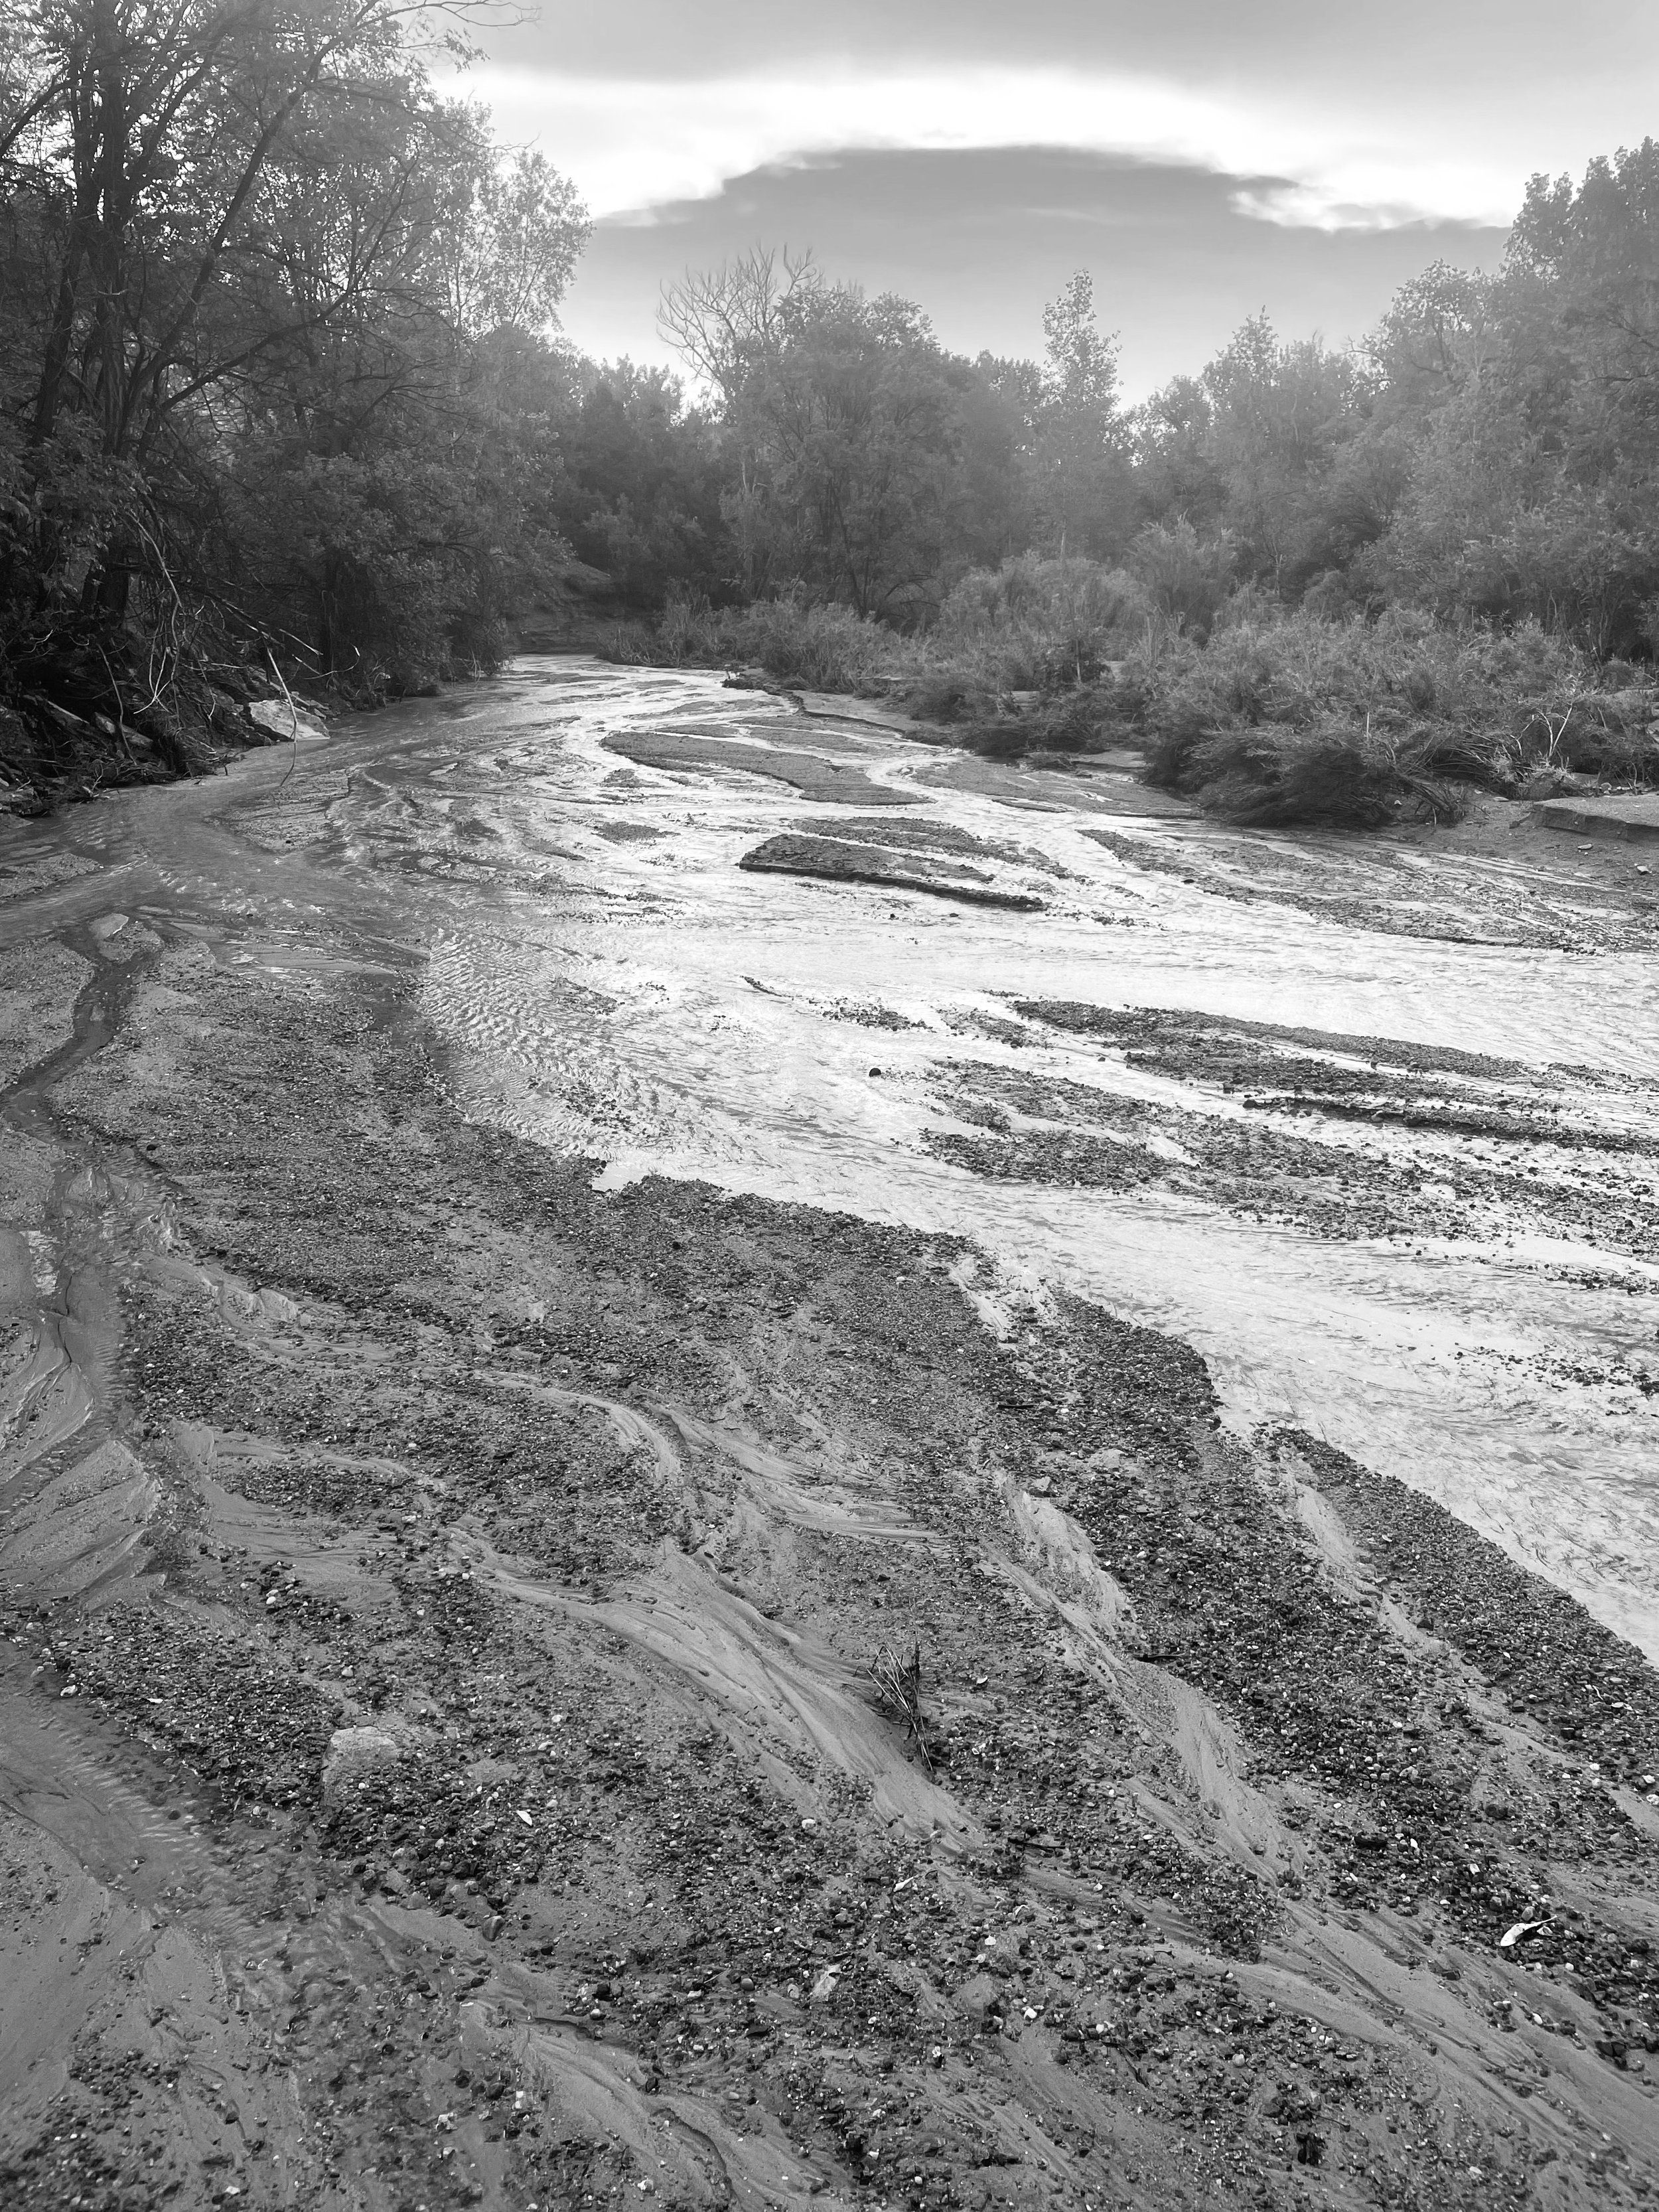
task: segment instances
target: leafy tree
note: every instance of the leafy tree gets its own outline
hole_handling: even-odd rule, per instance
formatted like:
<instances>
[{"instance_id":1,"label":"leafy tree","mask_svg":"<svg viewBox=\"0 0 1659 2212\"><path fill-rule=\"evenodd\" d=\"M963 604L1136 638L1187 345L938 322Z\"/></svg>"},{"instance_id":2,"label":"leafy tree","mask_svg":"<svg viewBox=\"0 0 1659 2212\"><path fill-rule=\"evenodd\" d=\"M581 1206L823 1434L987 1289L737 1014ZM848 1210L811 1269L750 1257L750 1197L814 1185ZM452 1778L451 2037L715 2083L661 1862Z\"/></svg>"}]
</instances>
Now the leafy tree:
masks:
<instances>
[{"instance_id":1,"label":"leafy tree","mask_svg":"<svg viewBox=\"0 0 1659 2212\"><path fill-rule=\"evenodd\" d=\"M1228 485L1212 441L1215 405L1203 377L1183 374L1135 410L1129 424L1136 493L1142 513L1155 520L1184 517L1202 534L1221 527L1228 501Z\"/></svg>"},{"instance_id":2,"label":"leafy tree","mask_svg":"<svg viewBox=\"0 0 1659 2212\"><path fill-rule=\"evenodd\" d=\"M1529 617L1575 631L1602 654L1650 647L1659 628L1659 149L1651 142L1590 165L1582 182L1534 178L1496 279L1462 279L1439 269L1406 293L1384 325L1380 356L1389 378L1386 400L1415 431L1408 491L1366 565L1374 590L1416 597L1443 610L1507 621Z\"/></svg>"},{"instance_id":3,"label":"leafy tree","mask_svg":"<svg viewBox=\"0 0 1659 2212\"><path fill-rule=\"evenodd\" d=\"M122 671L181 673L205 617L249 628L257 605L330 670L375 687L413 679L482 632L475 617L536 535L510 474L494 475L483 334L503 319L544 329L585 234L574 195L539 159L501 160L478 111L434 98L422 68L419 10L386 0L3 0L11 40L0 83L0 602L8 607L15 683L31 683L70 662L119 704Z\"/></svg>"},{"instance_id":4,"label":"leafy tree","mask_svg":"<svg viewBox=\"0 0 1659 2212\"><path fill-rule=\"evenodd\" d=\"M1044 308L1045 358L1033 415L1031 465L1042 544L1049 550L1106 556L1120 550L1127 535L1133 505L1123 424L1118 407L1118 342L1098 330L1091 276L1075 272L1060 297Z\"/></svg>"},{"instance_id":5,"label":"leafy tree","mask_svg":"<svg viewBox=\"0 0 1659 2212\"><path fill-rule=\"evenodd\" d=\"M625 360L613 365L575 364L574 393L559 419L556 443L559 482L553 498L560 528L582 560L608 573L625 603L643 609L659 608L675 585L717 600L728 594L732 554L721 505L727 477L717 423L707 411L688 404L679 382L663 368L641 368Z\"/></svg>"},{"instance_id":6,"label":"leafy tree","mask_svg":"<svg viewBox=\"0 0 1659 2212\"><path fill-rule=\"evenodd\" d=\"M806 263L785 264L762 255L673 288L665 301L663 325L692 366L720 390L732 480L724 504L744 589L750 595L793 585L866 614L914 618L933 605L970 498L962 474L969 399L977 383L970 366L945 355L919 308L890 295L870 301L854 287L827 285Z\"/></svg>"}]
</instances>

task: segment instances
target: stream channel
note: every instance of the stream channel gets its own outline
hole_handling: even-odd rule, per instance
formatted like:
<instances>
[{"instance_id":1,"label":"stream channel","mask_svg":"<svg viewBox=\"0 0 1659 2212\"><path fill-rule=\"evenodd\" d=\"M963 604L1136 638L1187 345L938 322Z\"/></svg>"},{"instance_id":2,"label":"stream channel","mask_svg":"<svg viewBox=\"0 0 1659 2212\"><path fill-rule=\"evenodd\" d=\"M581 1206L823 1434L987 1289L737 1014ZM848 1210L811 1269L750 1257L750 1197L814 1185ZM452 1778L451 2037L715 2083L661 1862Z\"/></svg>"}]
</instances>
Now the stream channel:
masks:
<instances>
[{"instance_id":1,"label":"stream channel","mask_svg":"<svg viewBox=\"0 0 1659 2212\"><path fill-rule=\"evenodd\" d=\"M469 1113L596 1161L606 1188L656 1173L962 1236L982 1254L979 1295L1037 1301L1067 1290L1191 1341L1205 1356L1237 1426L1291 1422L1426 1492L1659 1658L1659 1397L1652 1389L1659 1265L1596 1233L1595 1179L1616 1172L1648 1196L1659 1128L1659 977L1650 959L1359 926L1279 897L1222 895L1181 865L1182 850L1227 847L1248 876L1253 842L1145 813L1126 779L992 767L858 721L810 721L791 704L723 689L717 677L611 668L586 659L521 659L500 680L343 724L328 743L257 757L220 780L91 809L30 838L39 888L0 911L0 943L125 911L204 935L239 967L302 968L345 927L365 958L410 972ZM1366 1066L1365 1041L1394 1040L1516 1063L1599 1152L1380 1119L1356 1127L1241 1096L1013 1010L1030 1000L1190 1012L1304 1033L1301 1048L1340 1072ZM1233 1122L1352 1149L1357 1180L1383 1171L1425 1209L1407 1232L1342 1234L1241 1184L1219 1200L1144 1182L1127 1188L976 1172L938 1140L985 1131L951 1110L968 1088L1015 1083L1028 1107L995 1120L1005 1136L1047 1127L1032 1090L1121 1109ZM739 869L744 854L786 831L858 837L847 818L942 829L1004 907L886 885ZM1470 1166L1581 1200L1568 1234L1547 1206L1454 1236L1431 1200ZM1366 877L1365 840L1303 836L1287 848L1311 885ZM1413 857L1423 914L1458 912L1468 863ZM290 790L281 835L260 836L261 806L292 776L313 794L296 834ZM1475 1073L1459 1095L1515 1089Z\"/></svg>"}]
</instances>

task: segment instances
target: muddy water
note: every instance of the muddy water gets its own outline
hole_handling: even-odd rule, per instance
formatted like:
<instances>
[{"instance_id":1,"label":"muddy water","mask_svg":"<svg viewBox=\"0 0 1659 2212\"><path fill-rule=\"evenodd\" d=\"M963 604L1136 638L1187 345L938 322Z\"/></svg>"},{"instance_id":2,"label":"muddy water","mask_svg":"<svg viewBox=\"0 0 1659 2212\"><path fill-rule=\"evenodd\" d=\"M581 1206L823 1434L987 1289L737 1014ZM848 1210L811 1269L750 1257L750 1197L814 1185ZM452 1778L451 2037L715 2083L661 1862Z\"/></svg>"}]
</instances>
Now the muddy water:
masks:
<instances>
[{"instance_id":1,"label":"muddy water","mask_svg":"<svg viewBox=\"0 0 1659 2212\"><path fill-rule=\"evenodd\" d=\"M1402 1038L1577 1069L1585 1110L1634 1136L1659 1139L1659 980L1650 961L1373 933L1275 903L1225 898L1103 846L1088 785L1010 771L952 784L953 757L880 732L822 725L701 678L526 660L500 684L384 714L304 757L297 773L316 793L309 830L262 840L259 801L288 769L261 760L228 785L151 798L73 831L79 866L29 902L66 924L123 906L210 931L227 960L290 969L334 954L343 926L362 958L422 964L424 1009L453 1048L453 1081L473 1113L600 1160L612 1186L653 1171L966 1236L986 1252L1004 1295L1073 1289L1189 1339L1206 1354L1239 1425L1289 1419L1432 1494L1659 1656L1659 1404L1608 1372L1655 1359L1659 1270L1619 1255L1525 1237L1497 1244L1333 1241L1160 1194L988 1182L931 1153L923 1133L957 1127L938 1094L941 1062L979 1062L1192 1105L1182 1088L1056 1032L1017 1046L981 1025L1025 996L1201 1010L1339 1032ZM876 887L741 872L738 860L765 836L880 808L885 819L943 822L1000 848L983 866L998 887L1042 898L1041 912L994 910ZM1455 912L1464 888L1455 865L1421 862L1423 906ZM1303 849L1310 875L1364 872L1364 855L1317 840ZM796 781L742 770L771 747L796 757ZM1113 812L1107 824L1180 850L1180 825L1135 825ZM1446 1139L1406 1133L1383 1141L1417 1151L1430 1177ZM821 772L802 789L800 756Z\"/></svg>"},{"instance_id":2,"label":"muddy water","mask_svg":"<svg viewBox=\"0 0 1659 2212\"><path fill-rule=\"evenodd\" d=\"M612 1183L655 1170L970 1236L1018 1282L1064 1285L1190 1338L1206 1352L1241 1424L1289 1418L1431 1492L1659 1653L1659 1443L1653 1398L1573 1376L1651 1352L1656 1302L1565 1279L1607 1256L1537 1244L1510 1250L1328 1242L1162 1196L987 1183L928 1153L922 1131L948 1126L927 1078L940 1060L980 1060L1144 1093L1174 1092L1079 1042L1013 1048L964 1025L1021 996L1191 1008L1594 1068L1615 1080L1597 1110L1656 1134L1659 981L1648 962L1370 933L1271 904L1243 904L1125 863L1086 835L1100 817L1012 775L1000 796L939 787L939 756L883 736L817 727L700 679L562 669L517 678L511 705L476 702L492 743L427 764L423 782L360 790L353 823L367 858L387 836L436 866L489 872L431 944L428 1009L459 1048L470 1103L525 1133L594 1152ZM924 801L927 816L1030 855L992 866L1000 882L1045 898L1041 914L989 911L867 887L740 873L736 861L762 837L831 811L784 784L726 767L659 769L620 757L606 741L690 726L792 748L817 745L847 780ZM843 811L874 811L854 789Z\"/></svg>"}]
</instances>

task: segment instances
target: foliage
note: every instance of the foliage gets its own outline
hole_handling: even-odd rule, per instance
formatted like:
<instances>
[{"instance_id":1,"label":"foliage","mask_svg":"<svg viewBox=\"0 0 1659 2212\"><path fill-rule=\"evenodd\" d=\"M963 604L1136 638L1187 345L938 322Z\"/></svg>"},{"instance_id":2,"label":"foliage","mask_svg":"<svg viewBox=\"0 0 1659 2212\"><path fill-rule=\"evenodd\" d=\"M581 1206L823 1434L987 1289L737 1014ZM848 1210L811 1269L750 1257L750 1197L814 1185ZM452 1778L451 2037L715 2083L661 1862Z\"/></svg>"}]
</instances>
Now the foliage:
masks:
<instances>
[{"instance_id":1,"label":"foliage","mask_svg":"<svg viewBox=\"0 0 1659 2212\"><path fill-rule=\"evenodd\" d=\"M189 675L240 640L363 696L409 686L501 650L501 617L544 575L554 540L534 488L537 425L514 409L489 341L507 328L549 358L547 326L586 233L574 194L539 155L502 156L480 110L436 97L423 72L419 12L390 0L189 0L163 9L149 0L7 0L9 46L0 94L0 607L12 690L33 684L83 693L101 668L98 708L116 717L164 708Z\"/></svg>"},{"instance_id":2,"label":"foliage","mask_svg":"<svg viewBox=\"0 0 1659 2212\"><path fill-rule=\"evenodd\" d=\"M732 607L676 595L656 628L619 635L617 658L748 670L787 687L883 698L923 720L945 724L969 748L1005 757L1040 751L1089 753L1129 744L1145 753L1148 781L1187 792L1207 809L1243 823L1367 826L1405 811L1455 820L1475 788L1528 796L1587 775L1624 787L1659 781L1659 699L1644 675L1627 664L1601 664L1569 638L1528 622L1507 633L1472 625L1454 631L1422 610L1335 620L1279 607L1249 587L1231 596L1207 641L1156 611L1135 578L1085 562L1046 562L1030 555L962 580L923 638L799 594Z\"/></svg>"},{"instance_id":3,"label":"foliage","mask_svg":"<svg viewBox=\"0 0 1659 2212\"><path fill-rule=\"evenodd\" d=\"M721 504L727 482L717 424L705 410L688 405L678 381L660 368L640 368L626 360L604 368L585 362L575 365L570 403L556 416L556 476L549 487L559 528L581 560L610 576L617 598L631 610L660 609L674 595L726 596L726 542Z\"/></svg>"},{"instance_id":4,"label":"foliage","mask_svg":"<svg viewBox=\"0 0 1659 2212\"><path fill-rule=\"evenodd\" d=\"M1638 783L1656 774L1648 665L1659 651L1659 149L1650 141L1568 179L1534 179L1496 274L1431 267L1403 289L1364 349L1338 351L1252 318L1205 367L1127 412L1089 273L1079 270L1045 311L1041 361L954 355L914 302L831 281L811 260L759 250L668 289L660 322L692 375L579 360L557 341L555 313L586 233L574 191L538 154L505 155L479 107L437 96L422 63L435 22L416 0L0 0L0 708L26 700L139 727L182 760L185 707L205 727L238 650L370 699L499 659L517 613L570 591L623 621L617 654L761 669L787 684L895 697L993 750L1144 743L1158 775L1240 819L1365 820L1404 801L1443 815L1471 785L1521 792L1575 774Z\"/></svg>"},{"instance_id":5,"label":"foliage","mask_svg":"<svg viewBox=\"0 0 1659 2212\"><path fill-rule=\"evenodd\" d=\"M981 545L983 514L1004 514L1012 438L970 365L944 352L918 307L890 295L869 301L857 287L827 283L810 262L789 263L763 254L684 280L665 296L663 331L720 393L729 473L724 510L743 593L753 599L794 586L814 599L839 600L858 613L913 622L933 612L943 576Z\"/></svg>"},{"instance_id":6,"label":"foliage","mask_svg":"<svg viewBox=\"0 0 1659 2212\"><path fill-rule=\"evenodd\" d=\"M1299 611L1222 621L1206 646L1176 631L1149 640L1138 672L1145 690L1145 726L1154 741L1148 778L1191 793L1210 808L1240 820L1360 823L1380 819L1399 802L1420 805L1441 819L1457 810L1459 787L1522 793L1538 779L1585 772L1627 784L1659 777L1659 746L1649 732L1656 708L1652 688L1627 667L1607 667L1565 636L1528 622L1506 633L1474 626L1453 630L1423 611L1396 607L1373 622L1357 616L1337 623Z\"/></svg>"},{"instance_id":7,"label":"foliage","mask_svg":"<svg viewBox=\"0 0 1659 2212\"><path fill-rule=\"evenodd\" d=\"M735 606L716 607L702 596L675 592L654 626L619 632L611 648L614 659L658 665L714 666L763 672L783 686L866 696L885 696L928 665L927 648L875 620L835 602L814 601L799 592Z\"/></svg>"},{"instance_id":8,"label":"foliage","mask_svg":"<svg viewBox=\"0 0 1659 2212\"><path fill-rule=\"evenodd\" d=\"M1151 603L1165 619L1200 640L1206 638L1230 592L1237 563L1237 544L1231 532L1224 527L1203 538L1184 514L1170 522L1151 521L1137 534L1129 557Z\"/></svg>"}]
</instances>

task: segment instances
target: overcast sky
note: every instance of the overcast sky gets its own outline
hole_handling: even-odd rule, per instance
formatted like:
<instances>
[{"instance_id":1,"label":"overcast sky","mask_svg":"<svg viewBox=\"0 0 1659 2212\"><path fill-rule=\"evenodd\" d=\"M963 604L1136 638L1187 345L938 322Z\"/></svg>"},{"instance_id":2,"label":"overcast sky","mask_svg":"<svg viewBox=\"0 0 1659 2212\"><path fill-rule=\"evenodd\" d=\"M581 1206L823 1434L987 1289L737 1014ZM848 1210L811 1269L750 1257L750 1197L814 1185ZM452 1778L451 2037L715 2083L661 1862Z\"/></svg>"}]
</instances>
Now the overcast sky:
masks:
<instances>
[{"instance_id":1,"label":"overcast sky","mask_svg":"<svg viewBox=\"0 0 1659 2212\"><path fill-rule=\"evenodd\" d=\"M1103 322L1121 331L1125 384L1134 397L1211 356L1244 316L1265 307L1285 335L1361 336L1401 281L1435 258L1490 264L1530 173L1568 170L1659 129L1659 8L1644 0L625 0L625 5L545 9L538 21L493 33L471 84L510 141L538 143L581 190L596 220L594 238L566 307L569 337L596 356L666 359L653 325L660 283L760 243L811 248L828 272L916 298L954 348L1037 354L1042 305L1078 267L1091 270Z\"/></svg>"}]
</instances>

